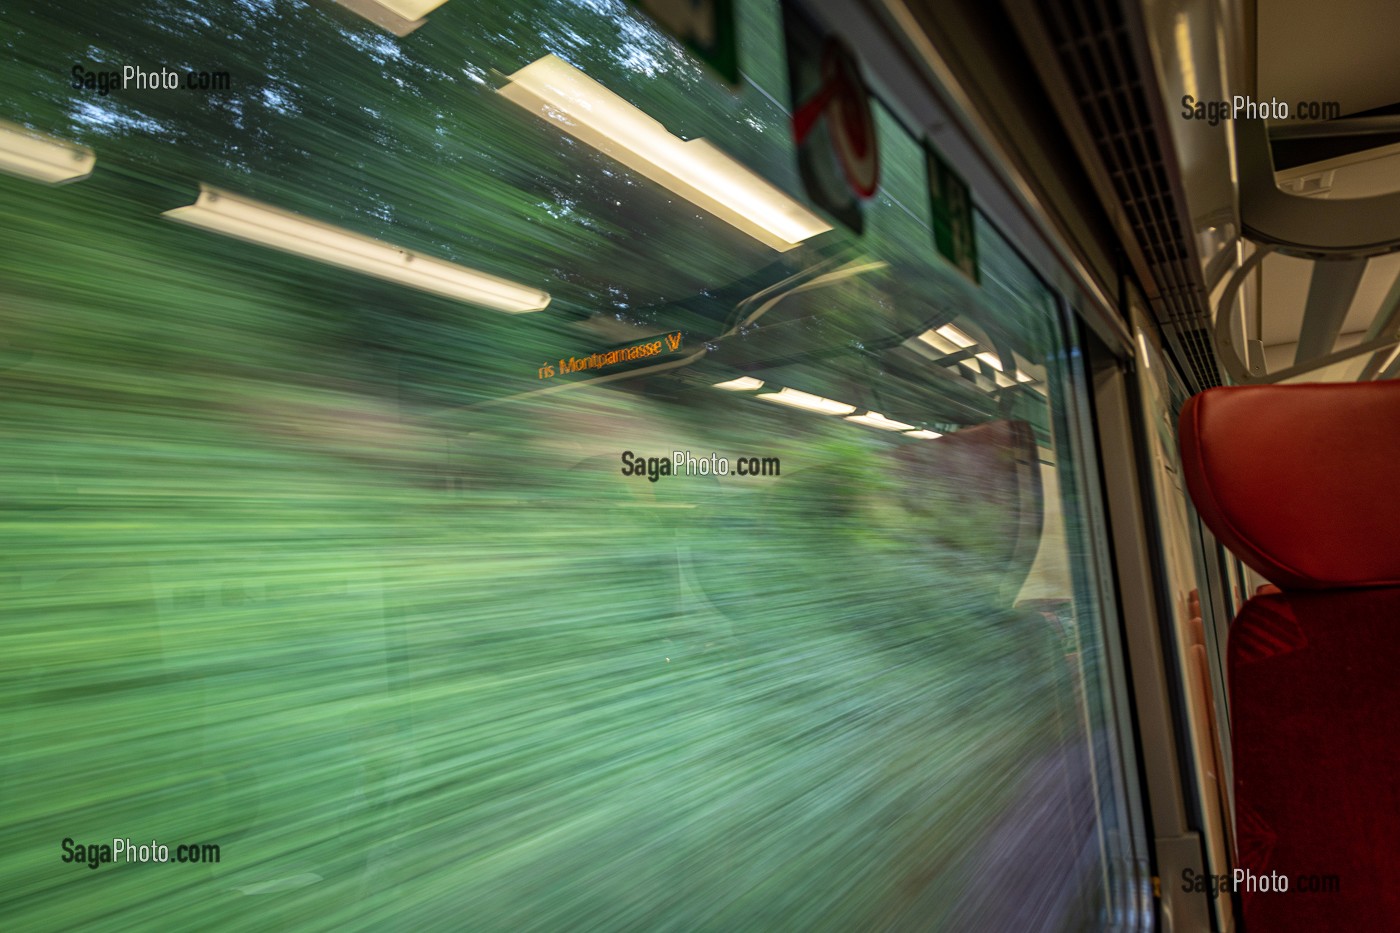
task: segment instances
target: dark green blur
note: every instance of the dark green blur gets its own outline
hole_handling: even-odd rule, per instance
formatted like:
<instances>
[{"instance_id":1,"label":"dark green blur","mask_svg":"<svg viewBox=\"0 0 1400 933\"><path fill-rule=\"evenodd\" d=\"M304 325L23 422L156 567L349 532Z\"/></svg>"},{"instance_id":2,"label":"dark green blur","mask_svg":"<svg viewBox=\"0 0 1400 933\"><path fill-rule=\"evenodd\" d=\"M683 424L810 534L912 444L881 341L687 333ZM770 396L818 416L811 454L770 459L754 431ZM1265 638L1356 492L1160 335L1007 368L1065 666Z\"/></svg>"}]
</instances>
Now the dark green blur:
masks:
<instances>
[{"instance_id":1,"label":"dark green blur","mask_svg":"<svg viewBox=\"0 0 1400 933\"><path fill-rule=\"evenodd\" d=\"M746 88L725 91L621 2L502 4L452 0L402 42L326 2L104 4L102 14L1 0L0 116L94 148L94 177L56 189L0 175L0 839L0 929L671 930L1082 929L1104 910L1102 731L1081 512L1066 435L1071 352L1052 296L990 228L982 228L983 288L967 285L933 253L918 148L882 113L885 185L860 240L836 230L780 257L497 98L498 78L549 52L564 55L686 136L706 136L801 199L785 123L782 47L775 4L740 3ZM169 223L159 212L191 201L200 181L551 291L550 310L518 317L464 305ZM538 378L542 363L677 330L700 356L672 370L607 381ZM97 95L68 88L68 68L81 62L229 70L231 92ZM939 364L909 349L923 330L955 320L1036 368L1035 387L998 388L989 370ZM920 441L712 388L742 374L839 399L948 435ZM62 864L62 838L220 844L217 866ZM623 477L621 451L781 458L780 478ZM746 299L805 270L874 259L889 266L780 303L754 327L735 328Z\"/></svg>"}]
</instances>

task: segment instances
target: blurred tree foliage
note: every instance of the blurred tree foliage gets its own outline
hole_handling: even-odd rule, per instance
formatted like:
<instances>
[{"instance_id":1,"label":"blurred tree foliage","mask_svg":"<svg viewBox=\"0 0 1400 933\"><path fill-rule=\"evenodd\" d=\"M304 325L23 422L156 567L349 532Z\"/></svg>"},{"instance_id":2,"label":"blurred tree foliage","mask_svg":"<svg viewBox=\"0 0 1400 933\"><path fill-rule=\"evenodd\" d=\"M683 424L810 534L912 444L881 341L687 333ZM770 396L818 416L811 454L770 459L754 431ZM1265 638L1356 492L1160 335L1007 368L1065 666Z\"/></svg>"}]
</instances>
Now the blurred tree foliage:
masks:
<instances>
[{"instance_id":1,"label":"blurred tree foliage","mask_svg":"<svg viewBox=\"0 0 1400 933\"><path fill-rule=\"evenodd\" d=\"M508 4L451 1L402 42L329 3L280 0L80 6L0 1L2 116L94 147L100 162L93 179L55 190L0 177L0 374L3 750L0 754L0 917L15 928L836 929L937 926L974 882L955 870L1038 762L1085 738L1068 701L1068 667L1041 620L1021 615L967 528L995 527L1007 504L915 481L895 468L893 436L670 378L572 387L534 396L540 362L658 332L684 318L691 347L720 336L735 301L826 257L879 256L894 271L764 325L815 315L829 322L819 370L937 406L936 389L886 372L864 342L907 337L955 303L1034 361L1055 364L1054 308L1018 275L1010 249L987 248L988 288L974 296L932 263L915 146L891 136L888 191L859 244L839 232L777 257L495 96L502 76L549 52L566 58L687 137L705 136L798 196L781 99L781 37L773 3L741 4L747 87L731 94L618 0ZM551 291L556 301L545 315L496 315L167 223L158 212L188 201L200 180ZM222 843L218 866L78 866L58 861L62 839ZM639 480L620 475L620 452L779 457L780 478ZM71 67L229 71L230 92L86 92L69 87Z\"/></svg>"}]
</instances>

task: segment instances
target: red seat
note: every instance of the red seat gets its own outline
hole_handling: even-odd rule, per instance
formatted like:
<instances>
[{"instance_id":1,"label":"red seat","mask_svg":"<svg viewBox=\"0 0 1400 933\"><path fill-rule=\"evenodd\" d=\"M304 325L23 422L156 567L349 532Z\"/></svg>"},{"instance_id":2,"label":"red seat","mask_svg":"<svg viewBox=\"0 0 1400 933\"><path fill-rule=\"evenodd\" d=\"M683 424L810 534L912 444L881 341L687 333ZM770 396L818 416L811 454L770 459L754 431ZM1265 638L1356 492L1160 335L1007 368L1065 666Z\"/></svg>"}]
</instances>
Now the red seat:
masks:
<instances>
[{"instance_id":1,"label":"red seat","mask_svg":"<svg viewBox=\"0 0 1400 933\"><path fill-rule=\"evenodd\" d=\"M1239 867L1257 878L1286 877L1287 892L1242 889L1243 918L1248 932L1400 929L1400 687L1400 382L1330 385L1266 386L1212 389L1190 400L1180 415L1180 436L1186 482L1202 518L1218 538L1281 591L1256 596L1245 605L1229 632L1227 661L1231 710Z\"/></svg>"},{"instance_id":2,"label":"red seat","mask_svg":"<svg viewBox=\"0 0 1400 933\"><path fill-rule=\"evenodd\" d=\"M1272 583L1285 590L1400 585L1400 486L1400 382L1236 387L1209 390L1190 400L1179 415L1180 441L1187 482L1198 512L1220 541Z\"/></svg>"}]
</instances>

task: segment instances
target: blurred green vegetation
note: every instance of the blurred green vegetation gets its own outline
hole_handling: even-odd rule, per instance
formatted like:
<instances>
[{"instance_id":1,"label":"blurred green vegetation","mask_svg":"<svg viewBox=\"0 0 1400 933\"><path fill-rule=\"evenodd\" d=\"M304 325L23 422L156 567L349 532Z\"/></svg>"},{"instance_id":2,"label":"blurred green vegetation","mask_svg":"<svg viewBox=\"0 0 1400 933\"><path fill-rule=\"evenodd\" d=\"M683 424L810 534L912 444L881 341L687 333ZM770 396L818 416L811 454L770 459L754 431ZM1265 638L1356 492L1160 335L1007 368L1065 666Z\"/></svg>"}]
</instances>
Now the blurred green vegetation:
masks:
<instances>
[{"instance_id":1,"label":"blurred green vegetation","mask_svg":"<svg viewBox=\"0 0 1400 933\"><path fill-rule=\"evenodd\" d=\"M0 710L0 924L8 929L644 929L725 930L939 928L976 883L967 868L1038 762L1084 740L1063 651L1042 618L1014 608L1018 580L989 551L1013 503L907 471L895 452L915 441L713 390L675 374L532 395L540 362L685 322L691 346L721 336L738 295L829 256L876 255L895 271L800 313L829 322L793 351L822 349L809 374L925 405L941 424L939 387L888 373L860 338L906 339L953 304L1038 364L1058 366L1055 312L1004 245L986 249L989 285L974 295L935 265L919 201L875 204L865 240L810 244L776 259L716 222L683 222L688 209L492 96L493 81L547 52L565 55L686 135L705 135L798 195L778 88L753 84L732 96L618 2L446 5L401 43L334 6L277 0L109 5L105 15L0 0L8 24L0 70L9 118L91 145L100 155L94 178L56 190L0 177ZM175 226L157 215L193 195L203 180L552 291L557 304L541 316L496 315ZM231 71L234 93L85 96L65 87L73 62L113 68L127 62ZM621 450L780 457L781 478L631 480L618 472ZM61 839L220 843L221 864L80 867L59 862ZM781 81L776 7L743 3L745 59L755 81ZM888 179L897 197L915 197L918 151L895 141ZM1022 392L1014 410L1054 444L1044 399ZM933 285L899 291L907 266ZM988 400L981 421L1009 414Z\"/></svg>"}]
</instances>

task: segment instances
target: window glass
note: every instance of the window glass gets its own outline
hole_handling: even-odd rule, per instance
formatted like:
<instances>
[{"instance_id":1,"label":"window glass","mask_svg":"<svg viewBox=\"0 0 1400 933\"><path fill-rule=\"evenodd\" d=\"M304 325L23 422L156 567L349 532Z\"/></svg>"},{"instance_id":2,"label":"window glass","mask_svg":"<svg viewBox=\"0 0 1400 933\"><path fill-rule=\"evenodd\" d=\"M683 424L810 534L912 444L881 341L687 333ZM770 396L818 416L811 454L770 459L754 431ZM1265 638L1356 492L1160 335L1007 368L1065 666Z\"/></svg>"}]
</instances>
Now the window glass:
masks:
<instances>
[{"instance_id":1,"label":"window glass","mask_svg":"<svg viewBox=\"0 0 1400 933\"><path fill-rule=\"evenodd\" d=\"M772 3L739 4L745 81L729 90L626 5L618 2L445 3L402 39L332 3L150 1L87 15L70 6L6 3L1 118L93 150L93 176L58 188L0 175L0 388L4 732L1 872L16 929L69 928L97 921L286 927L568 929L1081 928L1112 909L1114 796L1091 590L1075 449L1066 440L1076 352L1055 298L990 226L979 219L980 287L936 258L920 149L877 104L885 183L856 236L806 204L791 142L780 16ZM746 195L811 226L780 250L697 182L659 183L655 154L706 139L713 178L761 181ZM217 863L82 867L60 841L215 845ZM223 91L74 88L91 74L130 66L228 74ZM570 112L522 76L540 62L593 97Z\"/></svg>"}]
</instances>

